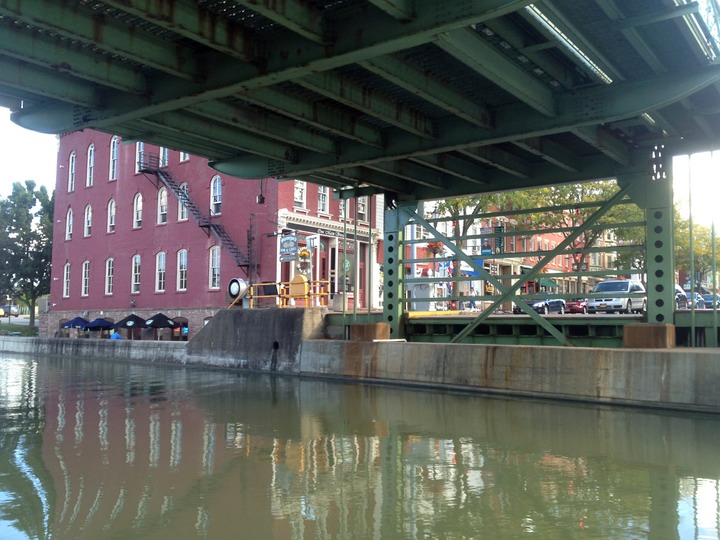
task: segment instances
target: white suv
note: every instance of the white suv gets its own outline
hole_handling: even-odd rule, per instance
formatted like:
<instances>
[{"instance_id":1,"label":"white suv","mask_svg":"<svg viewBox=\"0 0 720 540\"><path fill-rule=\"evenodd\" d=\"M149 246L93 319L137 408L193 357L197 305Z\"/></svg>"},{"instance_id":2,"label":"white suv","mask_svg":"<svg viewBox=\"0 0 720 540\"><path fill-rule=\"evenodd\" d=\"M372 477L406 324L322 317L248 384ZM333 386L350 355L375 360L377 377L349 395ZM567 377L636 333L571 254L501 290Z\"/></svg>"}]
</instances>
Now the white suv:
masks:
<instances>
[{"instance_id":1,"label":"white suv","mask_svg":"<svg viewBox=\"0 0 720 540\"><path fill-rule=\"evenodd\" d=\"M589 313L604 312L610 313L614 312L625 313L642 313L646 310L647 304L646 290L640 281L632 280L609 280L598 283L592 292L597 295L588 299L587 309ZM614 295L619 293L626 296L619 297Z\"/></svg>"}]
</instances>

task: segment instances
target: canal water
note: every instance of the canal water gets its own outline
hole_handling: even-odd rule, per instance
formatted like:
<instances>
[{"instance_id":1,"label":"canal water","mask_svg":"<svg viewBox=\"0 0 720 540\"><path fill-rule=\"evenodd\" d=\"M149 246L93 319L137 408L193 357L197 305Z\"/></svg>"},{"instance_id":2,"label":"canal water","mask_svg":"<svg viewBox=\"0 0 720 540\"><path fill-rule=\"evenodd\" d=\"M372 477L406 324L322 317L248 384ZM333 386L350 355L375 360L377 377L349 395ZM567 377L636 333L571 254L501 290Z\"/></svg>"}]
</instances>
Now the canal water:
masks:
<instances>
[{"instance_id":1,"label":"canal water","mask_svg":"<svg viewBox=\"0 0 720 540\"><path fill-rule=\"evenodd\" d=\"M0 357L0 539L192 539L510 539L514 538L671 539L718 538L720 498L720 417L528 400L491 398L462 394L246 374L226 371L116 363L103 359Z\"/></svg>"}]
</instances>

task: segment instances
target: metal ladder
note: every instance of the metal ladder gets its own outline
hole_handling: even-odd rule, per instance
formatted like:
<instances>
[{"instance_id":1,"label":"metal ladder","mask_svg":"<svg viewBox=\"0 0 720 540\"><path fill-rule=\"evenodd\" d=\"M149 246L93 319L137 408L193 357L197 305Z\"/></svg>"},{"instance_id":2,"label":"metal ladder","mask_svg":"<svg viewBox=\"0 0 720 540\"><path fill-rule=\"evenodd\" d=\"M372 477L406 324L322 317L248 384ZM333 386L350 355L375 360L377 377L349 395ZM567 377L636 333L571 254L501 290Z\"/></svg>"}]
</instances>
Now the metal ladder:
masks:
<instances>
[{"instance_id":1,"label":"metal ladder","mask_svg":"<svg viewBox=\"0 0 720 540\"><path fill-rule=\"evenodd\" d=\"M224 249L228 251L238 265L248 277L250 264L247 257L242 251L222 225L213 221L206 216L190 197L187 191L183 190L169 171L160 166L159 155L142 153L139 157L138 167L140 172L146 175L151 174L156 178L175 195L179 202L184 205L195 220L199 227L211 232L217 237Z\"/></svg>"}]
</instances>

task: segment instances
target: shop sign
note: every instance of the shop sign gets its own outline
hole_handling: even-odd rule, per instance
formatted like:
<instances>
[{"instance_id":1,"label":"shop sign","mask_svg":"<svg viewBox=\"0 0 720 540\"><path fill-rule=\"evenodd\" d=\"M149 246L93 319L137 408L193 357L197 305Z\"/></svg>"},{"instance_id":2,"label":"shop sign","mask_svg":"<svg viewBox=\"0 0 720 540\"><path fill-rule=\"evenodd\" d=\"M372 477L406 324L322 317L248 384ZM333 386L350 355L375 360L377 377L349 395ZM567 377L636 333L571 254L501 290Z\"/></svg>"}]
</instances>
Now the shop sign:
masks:
<instances>
[{"instance_id":1,"label":"shop sign","mask_svg":"<svg viewBox=\"0 0 720 540\"><path fill-rule=\"evenodd\" d=\"M293 261L297 259L297 239L296 235L292 234L282 236L280 242L279 258L280 262L284 262Z\"/></svg>"}]
</instances>

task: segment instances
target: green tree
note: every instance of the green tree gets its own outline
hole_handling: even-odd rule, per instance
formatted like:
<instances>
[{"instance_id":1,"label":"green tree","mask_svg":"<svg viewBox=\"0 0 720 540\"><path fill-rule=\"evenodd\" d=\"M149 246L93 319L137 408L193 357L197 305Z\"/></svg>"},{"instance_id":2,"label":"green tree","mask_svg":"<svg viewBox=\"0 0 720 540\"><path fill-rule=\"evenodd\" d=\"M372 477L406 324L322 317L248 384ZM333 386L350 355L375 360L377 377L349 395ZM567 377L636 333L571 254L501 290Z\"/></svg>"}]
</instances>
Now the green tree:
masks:
<instances>
[{"instance_id":1,"label":"green tree","mask_svg":"<svg viewBox=\"0 0 720 540\"><path fill-rule=\"evenodd\" d=\"M30 325L35 326L35 310L38 298L50 292L50 278L54 197L49 196L44 185L37 190L35 181L27 180L23 183L14 182L12 193L7 199L0 199L0 229L3 233L0 242L0 259L2 266L1 294L16 297L28 307L30 312Z\"/></svg>"}]
</instances>

